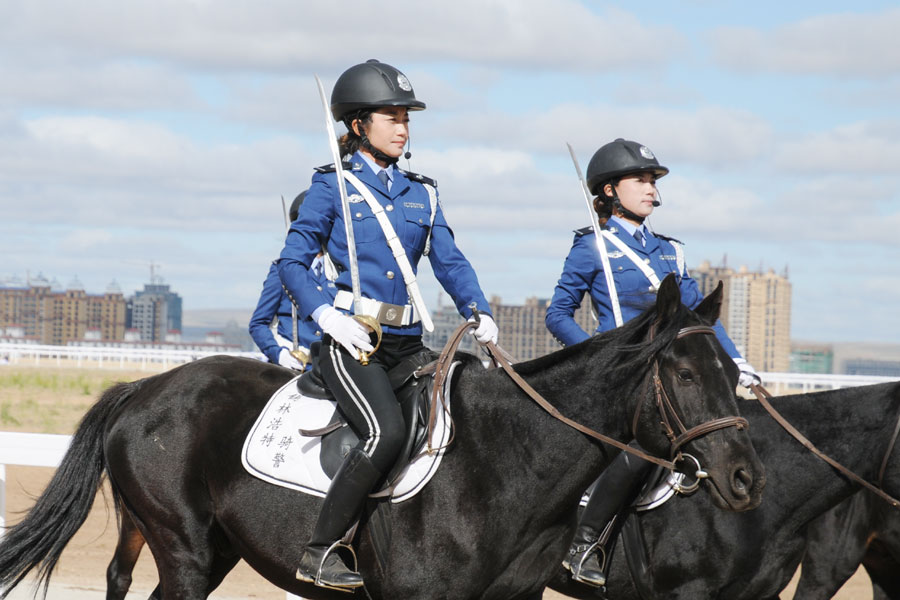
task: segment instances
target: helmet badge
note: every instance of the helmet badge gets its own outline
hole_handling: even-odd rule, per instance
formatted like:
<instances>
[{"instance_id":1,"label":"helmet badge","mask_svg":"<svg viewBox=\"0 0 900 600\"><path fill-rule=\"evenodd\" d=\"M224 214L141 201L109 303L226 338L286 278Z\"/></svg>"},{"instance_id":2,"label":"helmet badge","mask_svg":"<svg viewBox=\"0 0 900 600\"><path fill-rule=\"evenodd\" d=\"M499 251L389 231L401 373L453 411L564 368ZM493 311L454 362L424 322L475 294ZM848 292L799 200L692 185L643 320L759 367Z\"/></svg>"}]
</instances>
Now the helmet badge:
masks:
<instances>
[{"instance_id":1,"label":"helmet badge","mask_svg":"<svg viewBox=\"0 0 900 600\"><path fill-rule=\"evenodd\" d=\"M412 91L412 87L407 77L403 74L398 72L397 77L397 82L401 90L408 92Z\"/></svg>"},{"instance_id":2,"label":"helmet badge","mask_svg":"<svg viewBox=\"0 0 900 600\"><path fill-rule=\"evenodd\" d=\"M641 155L646 159L651 160L655 158L655 157L651 150L645 146L641 145L639 151Z\"/></svg>"}]
</instances>

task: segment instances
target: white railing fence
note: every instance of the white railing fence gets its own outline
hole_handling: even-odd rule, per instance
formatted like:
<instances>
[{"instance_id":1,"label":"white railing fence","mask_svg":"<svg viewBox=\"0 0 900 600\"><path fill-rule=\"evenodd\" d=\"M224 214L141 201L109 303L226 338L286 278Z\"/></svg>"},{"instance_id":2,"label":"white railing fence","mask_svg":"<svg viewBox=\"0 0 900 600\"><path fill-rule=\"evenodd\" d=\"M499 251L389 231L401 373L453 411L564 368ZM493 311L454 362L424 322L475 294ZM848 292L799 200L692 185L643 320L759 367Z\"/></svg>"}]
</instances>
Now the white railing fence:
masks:
<instances>
[{"instance_id":1,"label":"white railing fence","mask_svg":"<svg viewBox=\"0 0 900 600\"><path fill-rule=\"evenodd\" d=\"M18 364L26 360L36 365L47 364L62 366L116 368L135 368L141 370L158 370L210 356L224 354L266 360L260 352L241 352L198 349L142 348L107 346L88 347L84 346L61 346L2 342L0 346L0 363Z\"/></svg>"}]
</instances>

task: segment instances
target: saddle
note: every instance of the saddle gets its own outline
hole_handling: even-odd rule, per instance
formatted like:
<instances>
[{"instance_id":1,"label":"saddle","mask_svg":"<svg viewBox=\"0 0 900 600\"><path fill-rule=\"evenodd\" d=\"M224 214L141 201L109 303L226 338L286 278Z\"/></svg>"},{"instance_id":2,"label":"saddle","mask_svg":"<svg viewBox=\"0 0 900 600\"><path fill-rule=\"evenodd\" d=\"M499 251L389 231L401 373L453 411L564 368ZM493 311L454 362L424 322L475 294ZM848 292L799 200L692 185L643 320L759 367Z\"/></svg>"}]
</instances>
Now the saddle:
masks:
<instances>
[{"instance_id":1,"label":"saddle","mask_svg":"<svg viewBox=\"0 0 900 600\"><path fill-rule=\"evenodd\" d=\"M406 433L405 441L397 460L388 473L386 479L388 490L413 458L420 454L427 441L431 392L434 382L432 366L439 354L427 348L404 360L388 372L389 380L399 403L404 420ZM304 437L321 437L320 465L329 478L334 476L349 451L358 444L359 438L354 430L349 425L340 408L336 407L328 425L316 430L299 430ZM327 400L334 400L333 395L327 390L316 365L300 377L297 384L299 392L305 396Z\"/></svg>"}]
</instances>

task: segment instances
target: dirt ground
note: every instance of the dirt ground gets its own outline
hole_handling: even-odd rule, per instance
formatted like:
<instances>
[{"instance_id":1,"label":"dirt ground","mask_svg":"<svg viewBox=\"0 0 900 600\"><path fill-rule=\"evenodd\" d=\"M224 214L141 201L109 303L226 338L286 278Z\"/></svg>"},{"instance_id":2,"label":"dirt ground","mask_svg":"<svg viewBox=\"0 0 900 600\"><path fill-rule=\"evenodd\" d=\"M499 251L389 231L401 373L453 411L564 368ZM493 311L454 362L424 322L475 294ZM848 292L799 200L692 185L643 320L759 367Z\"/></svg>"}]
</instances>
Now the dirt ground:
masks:
<instances>
[{"instance_id":1,"label":"dirt ground","mask_svg":"<svg viewBox=\"0 0 900 600\"><path fill-rule=\"evenodd\" d=\"M4 365L0 370L0 430L13 431L71 434L84 411L99 397L100 391L115 381L129 381L152 374L145 371L96 369L16 365ZM48 600L100 600L105 598L105 572L116 544L116 519L107 494L99 494L87 521L66 548L51 580ZM14 524L20 520L52 477L53 469L9 465L6 470L6 524ZM211 598L218 600L258 599L283 600L286 595L253 571L241 561ZM149 551L145 548L136 567L129 600L146 599L157 583L155 567ZM839 600L872 600L872 591L867 575L860 570L835 597ZM30 582L24 582L9 596L9 600L24 600L32 596ZM547 600L563 600L566 596L550 591L543 596ZM781 598L792 598L796 577L791 585Z\"/></svg>"}]
</instances>

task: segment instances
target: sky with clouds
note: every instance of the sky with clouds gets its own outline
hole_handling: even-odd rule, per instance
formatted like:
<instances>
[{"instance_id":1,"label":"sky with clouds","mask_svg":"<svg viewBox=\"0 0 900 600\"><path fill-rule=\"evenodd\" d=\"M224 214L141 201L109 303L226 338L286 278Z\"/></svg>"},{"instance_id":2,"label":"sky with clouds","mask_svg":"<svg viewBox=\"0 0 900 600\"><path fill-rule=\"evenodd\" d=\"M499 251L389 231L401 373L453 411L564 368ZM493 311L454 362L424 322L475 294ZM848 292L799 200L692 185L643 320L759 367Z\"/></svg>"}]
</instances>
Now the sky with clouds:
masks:
<instances>
[{"instance_id":1,"label":"sky with clouds","mask_svg":"<svg viewBox=\"0 0 900 600\"><path fill-rule=\"evenodd\" d=\"M806 340L900 342L900 27L900 10L894 1L855 1L744 2L704 0L631 2L504 0L341 2L201 0L4 0L0 9L0 280L40 274L66 285L76 277L89 293L102 293L113 279L128 296L148 281L151 267L183 297L185 309L254 308L268 265L284 243L282 204L307 187L313 166L331 162L314 74L329 88L345 68L373 57L404 70L427 110L411 115L412 160L400 165L437 179L445 212L487 295L512 303L551 295L572 239L572 230L588 224L588 216L565 144L572 143L584 167L597 147L617 137L638 140L651 148L672 173L659 183L663 202L651 219L653 229L685 241L689 267L703 261L787 273L793 286L792 338ZM439 289L424 262L420 269L426 301L436 305Z\"/></svg>"}]
</instances>

